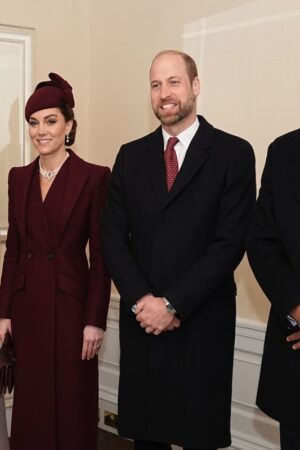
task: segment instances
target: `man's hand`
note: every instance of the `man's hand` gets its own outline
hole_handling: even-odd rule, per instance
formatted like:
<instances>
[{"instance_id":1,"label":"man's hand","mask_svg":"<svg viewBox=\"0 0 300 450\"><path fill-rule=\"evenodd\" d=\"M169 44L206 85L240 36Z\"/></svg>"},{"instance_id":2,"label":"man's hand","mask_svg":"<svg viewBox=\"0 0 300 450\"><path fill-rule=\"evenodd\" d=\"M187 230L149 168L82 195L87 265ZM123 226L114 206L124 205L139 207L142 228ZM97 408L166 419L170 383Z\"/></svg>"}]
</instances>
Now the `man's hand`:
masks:
<instances>
[{"instance_id":1,"label":"man's hand","mask_svg":"<svg viewBox=\"0 0 300 450\"><path fill-rule=\"evenodd\" d=\"M179 327L181 323L179 319L176 317L174 317L173 321L165 331L170 331L174 330L174 329Z\"/></svg>"},{"instance_id":2,"label":"man's hand","mask_svg":"<svg viewBox=\"0 0 300 450\"><path fill-rule=\"evenodd\" d=\"M11 325L11 321L10 319L0 318L0 346L1 348L2 344L4 341L5 336L7 332L11 334L12 330Z\"/></svg>"},{"instance_id":3,"label":"man's hand","mask_svg":"<svg viewBox=\"0 0 300 450\"><path fill-rule=\"evenodd\" d=\"M298 327L300 323L300 305L298 305L290 312L290 316L298 323ZM296 331L288 336L287 339L288 342L300 341L300 331ZM296 343L292 345L292 347L295 351L296 350L300 349L300 342L296 342Z\"/></svg>"},{"instance_id":4,"label":"man's hand","mask_svg":"<svg viewBox=\"0 0 300 450\"><path fill-rule=\"evenodd\" d=\"M104 330L94 326L88 325L84 327L83 334L82 360L86 359L88 360L95 357L95 356L100 350L104 334Z\"/></svg>"},{"instance_id":5,"label":"man's hand","mask_svg":"<svg viewBox=\"0 0 300 450\"><path fill-rule=\"evenodd\" d=\"M160 297L155 297L149 294L140 299L137 303L136 314L136 320L140 322L140 326L145 329L146 333L152 333L158 335L164 331L171 331L176 328L180 325L179 319L175 317L172 313L167 310L164 300Z\"/></svg>"},{"instance_id":6,"label":"man's hand","mask_svg":"<svg viewBox=\"0 0 300 450\"><path fill-rule=\"evenodd\" d=\"M294 344L293 343L292 348L295 350L299 350L300 348L300 331L298 331L293 333L287 337L287 341L290 342L299 341Z\"/></svg>"}]
</instances>

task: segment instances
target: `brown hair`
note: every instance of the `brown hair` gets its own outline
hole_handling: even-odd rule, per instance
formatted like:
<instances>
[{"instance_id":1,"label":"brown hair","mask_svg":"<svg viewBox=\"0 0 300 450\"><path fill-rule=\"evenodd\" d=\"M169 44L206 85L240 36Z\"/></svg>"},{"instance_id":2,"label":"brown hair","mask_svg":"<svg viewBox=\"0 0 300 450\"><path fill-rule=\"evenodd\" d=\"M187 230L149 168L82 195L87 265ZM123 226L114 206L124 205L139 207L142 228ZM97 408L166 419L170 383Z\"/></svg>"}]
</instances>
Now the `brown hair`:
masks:
<instances>
[{"instance_id":1,"label":"brown hair","mask_svg":"<svg viewBox=\"0 0 300 450\"><path fill-rule=\"evenodd\" d=\"M70 145L74 144L76 135L77 126L77 122L75 119L74 112L72 108L67 104L58 107L60 111L64 117L65 121L67 122L72 120L73 122L72 128L68 136L68 141L67 143L65 139L65 144Z\"/></svg>"},{"instance_id":2,"label":"brown hair","mask_svg":"<svg viewBox=\"0 0 300 450\"><path fill-rule=\"evenodd\" d=\"M179 56L182 58L186 66L186 68L191 84L195 78L198 77L198 72L196 64L193 58L187 54L183 52L175 50L164 50L160 52L154 57L154 58L151 65L150 72L152 67L152 66L156 59L163 55L171 54Z\"/></svg>"}]
</instances>

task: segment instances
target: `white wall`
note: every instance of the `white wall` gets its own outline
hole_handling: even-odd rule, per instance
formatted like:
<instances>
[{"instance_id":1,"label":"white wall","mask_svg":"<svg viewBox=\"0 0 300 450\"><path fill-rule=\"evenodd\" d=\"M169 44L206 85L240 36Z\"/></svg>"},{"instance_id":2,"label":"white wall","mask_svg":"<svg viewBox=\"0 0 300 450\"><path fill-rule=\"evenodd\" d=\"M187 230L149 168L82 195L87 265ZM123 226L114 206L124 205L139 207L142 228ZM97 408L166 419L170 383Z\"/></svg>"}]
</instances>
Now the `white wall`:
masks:
<instances>
[{"instance_id":1,"label":"white wall","mask_svg":"<svg viewBox=\"0 0 300 450\"><path fill-rule=\"evenodd\" d=\"M121 144L134 139L148 133L159 125L151 109L149 99L149 82L148 77L150 64L156 53L163 49L170 48L176 48L181 49L183 45L182 35L185 24L217 12L226 10L234 6L246 3L250 0L189 0L185 2L169 0L128 0L124 1L120 0L110 2L95 0L90 0L90 80L91 94L90 143L89 156L111 166Z\"/></svg>"},{"instance_id":2,"label":"white wall","mask_svg":"<svg viewBox=\"0 0 300 450\"><path fill-rule=\"evenodd\" d=\"M0 24L33 29L34 40L33 51L34 56L33 65L33 87L38 81L47 80L49 72L57 72L67 79L74 88L75 100L75 113L78 119L79 125L76 149L83 156L87 155L89 146L89 90L90 56L89 33L90 25L89 20L90 0L52 0L50 4L47 0L24 0L0 0Z\"/></svg>"},{"instance_id":3,"label":"white wall","mask_svg":"<svg viewBox=\"0 0 300 450\"><path fill-rule=\"evenodd\" d=\"M299 89L300 69L299 58L295 57L298 53L300 33L300 0L256 0L241 6L185 24L183 36L183 49L193 55L197 62L202 82L202 90L199 102L199 111L216 126L248 139L255 149L256 157L257 181L259 186L268 146L277 136L299 127L299 118L300 100ZM238 289L238 316L250 318L254 320L265 321L269 310L269 303L256 283L245 257L236 274Z\"/></svg>"}]
</instances>

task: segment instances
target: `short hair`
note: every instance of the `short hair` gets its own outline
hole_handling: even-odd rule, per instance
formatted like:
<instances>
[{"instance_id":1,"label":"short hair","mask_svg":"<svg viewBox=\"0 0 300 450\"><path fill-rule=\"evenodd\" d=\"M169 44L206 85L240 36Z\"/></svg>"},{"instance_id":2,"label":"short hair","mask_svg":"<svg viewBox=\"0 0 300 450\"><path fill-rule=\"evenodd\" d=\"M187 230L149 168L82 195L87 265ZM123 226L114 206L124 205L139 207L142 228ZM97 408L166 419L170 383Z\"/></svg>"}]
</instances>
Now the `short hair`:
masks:
<instances>
[{"instance_id":1,"label":"short hair","mask_svg":"<svg viewBox=\"0 0 300 450\"><path fill-rule=\"evenodd\" d=\"M191 84L195 78L198 77L198 72L196 64L193 58L187 54L183 52L175 50L163 50L158 53L154 58L151 64L150 71L154 63L159 57L164 55L171 54L179 56L182 58L186 66L186 68Z\"/></svg>"}]
</instances>

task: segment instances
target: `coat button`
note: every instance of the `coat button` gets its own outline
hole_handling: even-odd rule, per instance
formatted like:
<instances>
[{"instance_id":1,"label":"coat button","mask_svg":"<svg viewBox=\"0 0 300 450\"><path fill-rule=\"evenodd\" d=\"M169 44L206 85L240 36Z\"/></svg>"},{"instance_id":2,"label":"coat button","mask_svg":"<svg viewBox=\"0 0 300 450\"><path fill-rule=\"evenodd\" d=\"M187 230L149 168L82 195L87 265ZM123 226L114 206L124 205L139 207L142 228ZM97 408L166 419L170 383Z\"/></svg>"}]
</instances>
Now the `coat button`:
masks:
<instances>
[{"instance_id":1,"label":"coat button","mask_svg":"<svg viewBox=\"0 0 300 450\"><path fill-rule=\"evenodd\" d=\"M54 256L53 253L48 253L47 258L48 256L48 260L52 260Z\"/></svg>"},{"instance_id":2,"label":"coat button","mask_svg":"<svg viewBox=\"0 0 300 450\"><path fill-rule=\"evenodd\" d=\"M30 252L29 251L27 255L28 259L31 259L32 257L32 253Z\"/></svg>"}]
</instances>

